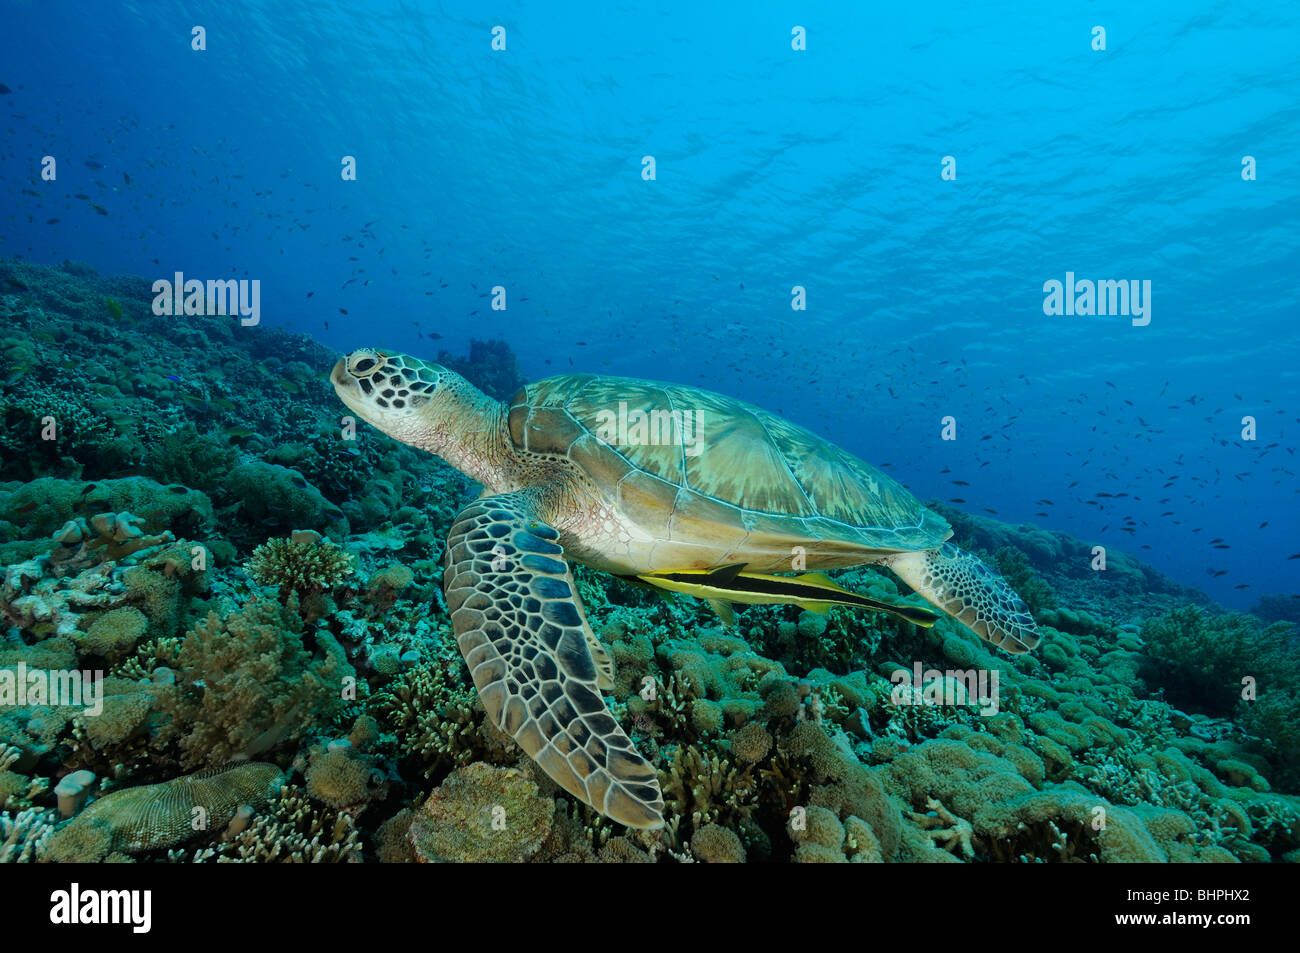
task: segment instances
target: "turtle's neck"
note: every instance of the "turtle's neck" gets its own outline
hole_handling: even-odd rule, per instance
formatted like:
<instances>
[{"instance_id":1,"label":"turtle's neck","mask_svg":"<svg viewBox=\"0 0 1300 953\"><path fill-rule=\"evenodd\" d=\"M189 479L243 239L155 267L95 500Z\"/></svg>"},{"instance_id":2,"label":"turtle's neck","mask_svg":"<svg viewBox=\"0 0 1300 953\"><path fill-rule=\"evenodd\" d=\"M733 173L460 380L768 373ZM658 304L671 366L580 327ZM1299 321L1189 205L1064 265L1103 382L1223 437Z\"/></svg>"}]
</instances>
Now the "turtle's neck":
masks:
<instances>
[{"instance_id":1,"label":"turtle's neck","mask_svg":"<svg viewBox=\"0 0 1300 953\"><path fill-rule=\"evenodd\" d=\"M423 448L435 453L461 472L480 483L491 492L498 493L514 489L514 455L510 452L506 419L507 407L461 379L440 390L436 424Z\"/></svg>"}]
</instances>

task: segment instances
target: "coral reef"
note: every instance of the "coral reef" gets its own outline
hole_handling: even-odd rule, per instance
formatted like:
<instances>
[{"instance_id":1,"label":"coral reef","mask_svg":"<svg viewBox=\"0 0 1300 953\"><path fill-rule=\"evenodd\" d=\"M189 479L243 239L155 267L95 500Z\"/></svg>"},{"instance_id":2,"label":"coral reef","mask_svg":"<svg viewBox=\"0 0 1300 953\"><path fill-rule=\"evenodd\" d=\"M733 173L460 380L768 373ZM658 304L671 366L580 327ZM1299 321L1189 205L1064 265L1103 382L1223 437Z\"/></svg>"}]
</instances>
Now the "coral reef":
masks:
<instances>
[{"instance_id":1,"label":"coral reef","mask_svg":"<svg viewBox=\"0 0 1300 953\"><path fill-rule=\"evenodd\" d=\"M1035 653L1007 657L946 617L924 630L890 616L838 607L823 615L788 606L744 608L726 629L702 602L666 598L577 565L574 583L615 669L608 707L659 773L667 815L662 831L627 831L567 796L486 719L440 601L444 541L453 516L475 490L445 464L368 428L345 431L327 374L337 356L305 337L270 328L245 336L220 317L195 316L181 328L152 314L145 281L103 278L72 263L55 269L0 260L0 351L7 366L0 399L0 694L25 670L99 673L102 707L5 699L0 708L0 861L297 862L527 861L532 862L1256 862L1300 859L1300 668L1295 655L1295 597L1262 597L1253 616L1226 612L1126 553L1109 550L1106 573L1089 571L1089 542L1033 525L1011 525L937 504L962 546L982 554L1026 600L1044 635ZM502 342L473 342L468 359L443 352L436 358L496 397L509 398L522 383L516 361ZM863 567L835 574L838 583L881 601L923 604L887 570ZM992 705L964 690L979 675L998 677Z\"/></svg>"}]
</instances>

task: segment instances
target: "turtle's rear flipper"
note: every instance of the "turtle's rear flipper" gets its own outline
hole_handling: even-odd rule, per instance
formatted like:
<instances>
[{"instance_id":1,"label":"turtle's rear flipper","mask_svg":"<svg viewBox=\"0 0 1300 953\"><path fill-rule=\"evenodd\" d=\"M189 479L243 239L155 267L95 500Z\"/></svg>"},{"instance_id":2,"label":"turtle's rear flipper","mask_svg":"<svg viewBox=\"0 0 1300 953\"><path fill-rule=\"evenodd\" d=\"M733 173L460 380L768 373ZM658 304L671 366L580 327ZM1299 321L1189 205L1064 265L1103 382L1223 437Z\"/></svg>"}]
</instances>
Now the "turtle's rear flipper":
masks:
<instances>
[{"instance_id":1,"label":"turtle's rear flipper","mask_svg":"<svg viewBox=\"0 0 1300 953\"><path fill-rule=\"evenodd\" d=\"M937 549L896 554L883 560L904 582L931 603L965 624L984 639L1010 652L1021 653L1032 650L1041 640L1035 622L1023 601L1010 587L1001 575L973 555L946 541Z\"/></svg>"},{"instance_id":2,"label":"turtle's rear flipper","mask_svg":"<svg viewBox=\"0 0 1300 953\"><path fill-rule=\"evenodd\" d=\"M476 500L458 515L448 538L444 591L458 643L490 720L513 738L565 790L621 824L637 828L662 827L663 802L655 770L638 752L608 711L597 687L605 680L592 655L593 638L555 531L534 515L535 488Z\"/></svg>"}]
</instances>

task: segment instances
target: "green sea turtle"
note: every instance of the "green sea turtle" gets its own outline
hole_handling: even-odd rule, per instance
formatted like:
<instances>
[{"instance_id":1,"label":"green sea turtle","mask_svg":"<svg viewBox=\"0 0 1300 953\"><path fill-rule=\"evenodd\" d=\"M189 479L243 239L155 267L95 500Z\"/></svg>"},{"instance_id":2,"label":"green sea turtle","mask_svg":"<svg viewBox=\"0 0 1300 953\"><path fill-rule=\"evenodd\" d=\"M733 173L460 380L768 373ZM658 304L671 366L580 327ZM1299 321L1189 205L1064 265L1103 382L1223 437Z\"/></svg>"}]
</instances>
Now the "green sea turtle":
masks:
<instances>
[{"instance_id":1,"label":"green sea turtle","mask_svg":"<svg viewBox=\"0 0 1300 953\"><path fill-rule=\"evenodd\" d=\"M888 566L920 595L991 642L1014 653L1031 650L1040 639L1026 606L995 571L950 543L951 526L887 475L801 427L738 400L686 386L584 374L553 377L524 387L506 404L489 397L443 366L387 351L362 349L337 362L331 377L338 396L357 415L396 439L438 455L486 488L482 496L458 513L447 540L444 590L458 642L489 718L522 746L560 786L619 823L640 829L662 826L662 797L655 772L609 713L600 693L612 688L613 665L587 623L567 561L709 598L716 602L789 602L824 609L824 603L868 604L925 624L934 618L916 607L882 605L846 592L818 574L786 578L767 574L877 564Z\"/></svg>"}]
</instances>

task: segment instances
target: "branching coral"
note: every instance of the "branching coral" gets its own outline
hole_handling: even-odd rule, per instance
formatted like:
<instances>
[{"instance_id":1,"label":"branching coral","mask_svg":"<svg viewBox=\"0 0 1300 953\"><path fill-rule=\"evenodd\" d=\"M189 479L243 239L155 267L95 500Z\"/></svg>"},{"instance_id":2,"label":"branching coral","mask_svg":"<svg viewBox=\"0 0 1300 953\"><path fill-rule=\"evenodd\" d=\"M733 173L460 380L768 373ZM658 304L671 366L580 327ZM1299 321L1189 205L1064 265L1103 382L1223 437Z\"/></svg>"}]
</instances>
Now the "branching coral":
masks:
<instances>
[{"instance_id":1,"label":"branching coral","mask_svg":"<svg viewBox=\"0 0 1300 953\"><path fill-rule=\"evenodd\" d=\"M375 696L373 710L383 726L395 734L403 754L415 759L424 776L428 777L443 768L468 764L491 754L481 729L486 719L458 653L454 658L440 656L431 663L404 673Z\"/></svg>"},{"instance_id":2,"label":"branching coral","mask_svg":"<svg viewBox=\"0 0 1300 953\"><path fill-rule=\"evenodd\" d=\"M969 821L953 816L936 798L929 798L926 803L927 813L914 813L910 815L913 822L922 828L936 845L950 852L960 851L961 855L968 860L974 857L974 849L971 842L973 828Z\"/></svg>"},{"instance_id":3,"label":"branching coral","mask_svg":"<svg viewBox=\"0 0 1300 953\"><path fill-rule=\"evenodd\" d=\"M6 811L0 814L0 863L31 862L44 857L46 844L54 831L59 816L54 812L44 808L32 807L13 815Z\"/></svg>"},{"instance_id":4,"label":"branching coral","mask_svg":"<svg viewBox=\"0 0 1300 953\"><path fill-rule=\"evenodd\" d=\"M325 592L338 585L353 572L352 559L346 552L331 543L325 542L319 534L308 531L296 532L290 537L269 540L255 549L246 568L251 578L260 584L277 587L282 601L287 601L290 595L295 593L301 598Z\"/></svg>"},{"instance_id":5,"label":"branching coral","mask_svg":"<svg viewBox=\"0 0 1300 953\"><path fill-rule=\"evenodd\" d=\"M660 771L660 779L666 804L670 811L693 829L713 822L727 826L748 817L758 805L758 780L751 764L734 765L726 752L703 750L694 745L684 745L675 749L667 766Z\"/></svg>"},{"instance_id":6,"label":"branching coral","mask_svg":"<svg viewBox=\"0 0 1300 953\"><path fill-rule=\"evenodd\" d=\"M225 836L218 844L194 851L193 862L322 863L360 862L363 847L353 819L347 812L325 810L312 803L300 787L285 785L272 799L266 810L255 815L243 830ZM171 859L184 860L187 856L180 852Z\"/></svg>"}]
</instances>

